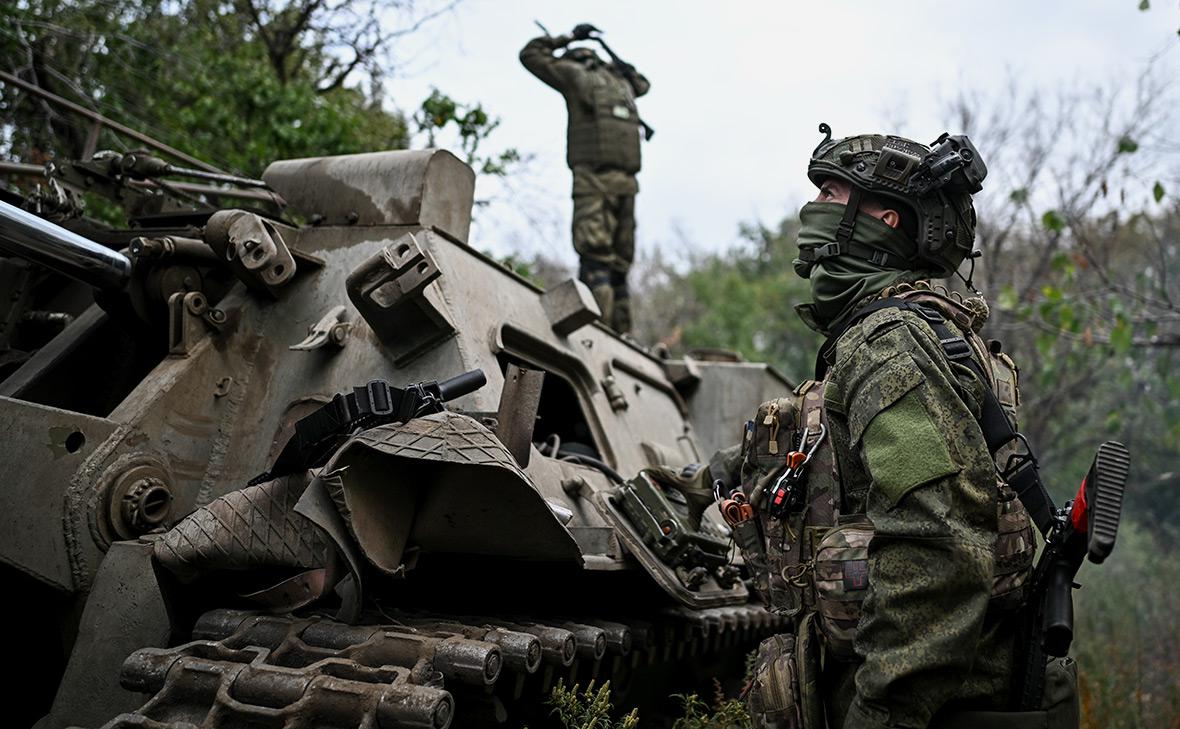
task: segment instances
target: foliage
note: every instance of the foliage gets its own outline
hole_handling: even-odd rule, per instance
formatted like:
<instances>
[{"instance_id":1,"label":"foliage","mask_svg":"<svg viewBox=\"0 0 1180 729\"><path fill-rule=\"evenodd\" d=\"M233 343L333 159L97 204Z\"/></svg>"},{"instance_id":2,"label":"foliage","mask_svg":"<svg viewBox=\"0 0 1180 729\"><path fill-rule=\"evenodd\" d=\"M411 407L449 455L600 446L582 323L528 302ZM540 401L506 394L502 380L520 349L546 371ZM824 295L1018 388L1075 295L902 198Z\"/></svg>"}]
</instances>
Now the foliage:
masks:
<instances>
[{"instance_id":1,"label":"foliage","mask_svg":"<svg viewBox=\"0 0 1180 729\"><path fill-rule=\"evenodd\" d=\"M466 162L482 174L502 176L508 173L512 166L522 160L520 153L513 147L493 155L481 156L479 152L480 145L500 124L499 118L491 117L481 104L463 105L435 88L431 93L423 102L413 118L417 132L426 134L426 147L436 146L436 135L445 129L452 128L458 136L459 147Z\"/></svg>"},{"instance_id":2,"label":"foliage","mask_svg":"<svg viewBox=\"0 0 1180 729\"><path fill-rule=\"evenodd\" d=\"M682 715L673 722L672 729L744 729L751 726L751 720L741 700L727 698L719 692L712 708L694 694L673 696L680 702Z\"/></svg>"},{"instance_id":3,"label":"foliage","mask_svg":"<svg viewBox=\"0 0 1180 729\"><path fill-rule=\"evenodd\" d=\"M500 123L479 104L463 105L435 89L413 116L413 129L400 111L392 111L382 95L381 77L390 71L392 41L454 6L453 2L422 14L413 3L366 0L25 0L0 7L0 65L27 81L228 170L256 176L274 159L343 154L437 144L438 135L453 136L464 157L483 175L507 175L523 158L515 149L487 155L480 147ZM91 124L75 115L60 112L27 93L0 84L0 154L38 163L54 157L84 158ZM99 136L97 149L127 150L130 142L106 130ZM389 29L389 13L408 24L402 29Z\"/></svg>"},{"instance_id":4,"label":"foliage","mask_svg":"<svg viewBox=\"0 0 1180 729\"><path fill-rule=\"evenodd\" d=\"M617 721L611 718L613 707L610 701L610 685L608 681L595 691L593 680L583 692L579 692L577 684L568 690L561 681L552 690L550 701L559 720L565 729L632 729L639 724L638 710L633 710ZM726 698L719 688L712 708L694 694L672 696L680 703L681 715L672 722L672 729L749 729L751 723L742 701Z\"/></svg>"},{"instance_id":5,"label":"foliage","mask_svg":"<svg viewBox=\"0 0 1180 729\"><path fill-rule=\"evenodd\" d=\"M1180 583L1180 561L1168 557L1168 541L1154 531L1132 523L1122 527L1115 556L1101 566L1085 566L1078 579L1085 586L1076 593L1076 638L1072 652L1079 664L1082 726L1095 729L1109 727L1175 727L1180 713L1180 636L1176 630L1173 601L1168 598Z\"/></svg>"},{"instance_id":6,"label":"foliage","mask_svg":"<svg viewBox=\"0 0 1180 729\"><path fill-rule=\"evenodd\" d=\"M638 724L638 711L634 710L617 720L611 717L612 705L610 699L610 681L603 683L596 691L592 680L583 692L579 693L577 684L567 689L561 680L552 690L550 701L559 720L566 729L634 729Z\"/></svg>"},{"instance_id":7,"label":"foliage","mask_svg":"<svg viewBox=\"0 0 1180 729\"><path fill-rule=\"evenodd\" d=\"M988 295L992 310L984 335L1000 339L1021 368L1023 430L1037 448L1045 477L1060 499L1070 496L1100 440L1120 439L1132 449L1134 467L1128 509L1153 528L1180 518L1180 492L1175 464L1180 458L1180 268L1180 205L1165 196L1161 182L1151 183L1166 158L1150 133L1153 126L1165 127L1170 112L1160 82L1149 69L1135 82L1063 97L1050 105L1040 92L1007 91L1006 99L965 96L955 103L950 127L968 132L986 156L990 174L977 204L980 219L978 247L985 253L974 280ZM692 257L676 266L655 255L636 273L636 327L641 340L661 341L681 351L695 347L724 347L775 365L795 379L809 377L819 338L799 322L792 305L810 299L808 284L793 274L795 217L791 215L774 228L744 226L742 244L722 254Z\"/></svg>"},{"instance_id":8,"label":"foliage","mask_svg":"<svg viewBox=\"0 0 1180 729\"><path fill-rule=\"evenodd\" d=\"M379 92L324 79L338 63L328 38L334 23L355 9L357 2L317 3L305 23L291 17L291 10L257 8L247 1L233 4L211 0L25 0L5 7L0 25L0 65L26 80L163 140L178 148L231 170L256 175L273 159L405 147L409 133L401 115L384 109ZM38 162L53 156L82 157L89 125L73 115L63 115L25 93L4 87L0 123L12 130L5 146L9 155ZM126 141L104 132L98 148L125 149Z\"/></svg>"},{"instance_id":9,"label":"foliage","mask_svg":"<svg viewBox=\"0 0 1180 729\"><path fill-rule=\"evenodd\" d=\"M1002 340L1021 368L1023 429L1037 448L1044 473L1060 499L1071 494L1098 441L1108 438L1122 440L1131 448L1134 467L1128 509L1146 524L1156 529L1180 516L1180 494L1175 489L1174 463L1180 458L1180 374L1172 367L1180 349L1180 287L1175 279L1180 265L1180 206L1170 200L1157 176L1169 174L1175 151L1154 132L1172 123L1169 82L1149 66L1132 83L1118 82L1082 91L1061 91L1054 98L1035 90L1008 89L1003 100L966 94L953 104L952 116L986 154L991 173L977 202L980 220L977 247L985 254L975 282L991 296L992 312L985 334Z\"/></svg>"},{"instance_id":10,"label":"foliage","mask_svg":"<svg viewBox=\"0 0 1180 729\"><path fill-rule=\"evenodd\" d=\"M640 341L660 341L676 352L702 347L731 349L751 360L770 362L795 379L809 377L821 337L804 326L792 308L796 302L806 301L810 291L807 281L796 276L791 266L797 222L789 217L773 230L762 225L742 227L742 243L722 253L688 258L687 266L678 266L657 255L643 263L635 273L632 285L636 302L636 332Z\"/></svg>"}]
</instances>

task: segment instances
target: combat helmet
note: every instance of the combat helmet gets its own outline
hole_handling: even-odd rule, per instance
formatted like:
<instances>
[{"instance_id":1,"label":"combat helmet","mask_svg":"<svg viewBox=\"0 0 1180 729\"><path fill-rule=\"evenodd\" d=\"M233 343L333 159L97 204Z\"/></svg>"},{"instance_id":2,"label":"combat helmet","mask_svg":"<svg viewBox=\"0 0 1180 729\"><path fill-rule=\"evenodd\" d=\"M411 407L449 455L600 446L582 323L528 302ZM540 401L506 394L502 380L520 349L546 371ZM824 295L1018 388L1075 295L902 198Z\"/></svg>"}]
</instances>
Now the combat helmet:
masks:
<instances>
[{"instance_id":1,"label":"combat helmet","mask_svg":"<svg viewBox=\"0 0 1180 729\"><path fill-rule=\"evenodd\" d=\"M976 221L971 195L981 189L988 170L968 136L943 134L929 146L902 137L882 135L861 135L832 140L831 127L820 123L819 130L827 136L813 151L808 169L808 177L819 187L826 178L839 178L853 185L846 212L838 228L835 242L800 252L803 261L813 263L834 255L850 255L894 268L928 269L943 277L951 275L972 251ZM851 241L860 202L865 192L905 205L916 217L916 254L912 260L893 260L898 257Z\"/></svg>"}]
</instances>

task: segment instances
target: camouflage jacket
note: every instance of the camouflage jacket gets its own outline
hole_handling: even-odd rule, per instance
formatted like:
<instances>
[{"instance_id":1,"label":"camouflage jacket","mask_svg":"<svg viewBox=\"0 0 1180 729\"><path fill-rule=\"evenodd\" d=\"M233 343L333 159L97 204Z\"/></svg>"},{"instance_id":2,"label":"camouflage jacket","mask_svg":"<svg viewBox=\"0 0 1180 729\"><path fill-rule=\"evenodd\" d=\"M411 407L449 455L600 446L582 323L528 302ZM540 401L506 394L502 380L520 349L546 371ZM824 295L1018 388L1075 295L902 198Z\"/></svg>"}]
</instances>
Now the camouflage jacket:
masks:
<instances>
[{"instance_id":1,"label":"camouflage jacket","mask_svg":"<svg viewBox=\"0 0 1180 729\"><path fill-rule=\"evenodd\" d=\"M865 513L876 529L868 550L869 585L852 646L861 662L837 667L824 676L830 720L843 716L843 727L926 727L936 712L955 708L1002 709L1006 703L1012 674L1015 627L1011 612L989 610L997 569L994 547L1002 529L996 510L1002 492L978 422L984 384L964 366L948 361L932 328L911 311L887 307L870 315L838 338L823 387L823 402L840 480L844 513ZM1025 559L1032 562L1031 530Z\"/></svg>"},{"instance_id":2,"label":"camouflage jacket","mask_svg":"<svg viewBox=\"0 0 1180 729\"><path fill-rule=\"evenodd\" d=\"M1011 489L998 478L977 419L986 387L992 387L1015 426L1018 395L1015 364L970 332L979 314L929 290L910 287L901 296L931 304L944 313L949 329L964 336L989 375L984 383L967 366L949 361L932 327L911 310L890 307L875 311L845 331L827 354L828 369L824 381L802 383L793 396L765 402L747 428L742 450L740 479L734 479L734 451L719 453L711 467L730 485L739 481L754 506L763 550L743 549L756 586L774 611L796 618L796 634L802 637L818 625L827 658L797 656L804 727L833 727L925 727L959 709L1000 710L1007 704L1014 664L1014 644L1023 592L1036 547L1028 515ZM801 492L781 518L771 517L769 507L787 452L814 448Z\"/></svg>"}]
</instances>

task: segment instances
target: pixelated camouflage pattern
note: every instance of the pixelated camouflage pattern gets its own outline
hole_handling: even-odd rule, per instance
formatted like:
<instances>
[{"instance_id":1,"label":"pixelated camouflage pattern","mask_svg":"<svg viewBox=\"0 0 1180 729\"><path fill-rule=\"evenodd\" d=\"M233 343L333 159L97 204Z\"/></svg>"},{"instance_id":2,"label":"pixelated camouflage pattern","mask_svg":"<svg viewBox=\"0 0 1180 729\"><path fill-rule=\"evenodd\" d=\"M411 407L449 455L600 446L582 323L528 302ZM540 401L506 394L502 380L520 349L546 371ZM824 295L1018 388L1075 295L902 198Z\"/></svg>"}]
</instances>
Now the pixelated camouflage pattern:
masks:
<instances>
[{"instance_id":1,"label":"pixelated camouflage pattern","mask_svg":"<svg viewBox=\"0 0 1180 729\"><path fill-rule=\"evenodd\" d=\"M931 327L910 311L889 308L878 311L847 331L837 344L825 388L825 403L833 430L845 435L852 448L837 454L846 480L861 478L864 498L848 506L867 515L876 531L867 552L871 582L853 645L861 664L851 664L855 689L847 705L831 707L845 726L926 726L935 712L949 703L975 709L1003 709L1011 681L1016 624L991 597L1006 561L997 551L1012 547L1005 534L1020 531L1013 511L1006 526L994 466L976 419L981 384L968 369L948 362ZM930 427L907 427L888 411L905 401L910 418L926 419ZM944 301L939 308L952 310L947 324L963 333L961 311ZM890 442L900 432L922 438L900 449ZM875 448L894 456L893 463L873 458ZM879 486L873 463L889 482L887 489ZM940 462L945 453L950 469Z\"/></svg>"},{"instance_id":2,"label":"pixelated camouflage pattern","mask_svg":"<svg viewBox=\"0 0 1180 729\"><path fill-rule=\"evenodd\" d=\"M1008 617L1020 604L1036 547L1026 511L1005 483L998 482L977 419L983 387L993 386L1014 423L1018 398L1015 367L971 336L973 348L994 373L994 381L981 384L968 368L948 363L933 331L917 315L894 308L876 312L842 336L823 387L808 383L773 407L782 421L774 435L764 421L771 404L761 407L747 436L743 483L749 494L765 484L781 465L785 450L812 415L808 395L823 393L818 416L828 426L829 437L812 458L804 511L780 523L760 513L773 583L775 567L801 563L813 567L819 617L828 656L852 658L851 662L827 661L822 686L831 726L925 726L936 711L947 703L988 710L1004 708L1011 678L1016 621ZM809 615L808 589L783 580L791 590L770 590L774 608L803 616ZM972 312L943 297L936 297L952 327L973 333ZM835 522L870 522L873 527L828 531ZM813 509L826 519L809 518ZM862 588L859 577L873 576Z\"/></svg>"}]
</instances>

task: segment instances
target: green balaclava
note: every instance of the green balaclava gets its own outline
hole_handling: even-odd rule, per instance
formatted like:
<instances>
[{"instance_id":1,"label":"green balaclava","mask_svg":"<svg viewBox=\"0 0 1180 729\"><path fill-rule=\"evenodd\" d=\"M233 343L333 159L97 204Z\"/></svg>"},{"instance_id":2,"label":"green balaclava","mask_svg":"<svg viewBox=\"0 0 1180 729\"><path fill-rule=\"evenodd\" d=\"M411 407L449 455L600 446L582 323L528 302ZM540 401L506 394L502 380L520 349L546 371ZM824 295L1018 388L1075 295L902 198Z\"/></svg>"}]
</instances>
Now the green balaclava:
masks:
<instances>
[{"instance_id":1,"label":"green balaclava","mask_svg":"<svg viewBox=\"0 0 1180 729\"><path fill-rule=\"evenodd\" d=\"M887 267L862 258L849 255L834 255L813 263L808 263L797 258L793 261L794 271L801 277L811 279L812 302L795 305L796 312L810 328L827 335L864 299L896 283L913 281L928 276L923 272ZM917 242L900 228L893 228L873 216L858 212L852 238L853 243L890 254L890 260L910 261L917 253ZM798 247L802 250L824 246L837 241L837 231L846 209L843 203L809 202L800 211L801 225L798 236Z\"/></svg>"}]
</instances>

